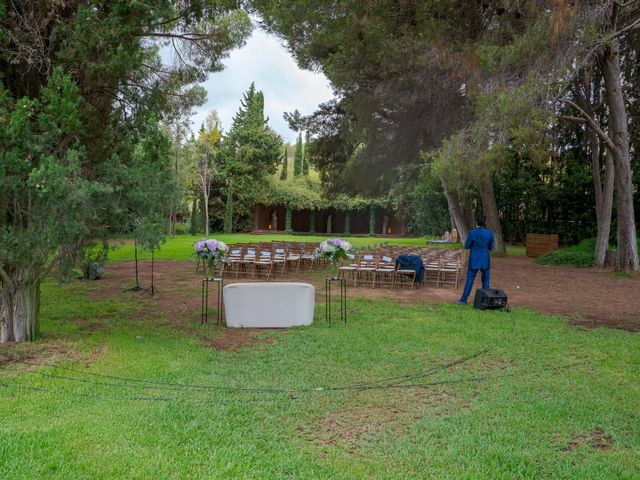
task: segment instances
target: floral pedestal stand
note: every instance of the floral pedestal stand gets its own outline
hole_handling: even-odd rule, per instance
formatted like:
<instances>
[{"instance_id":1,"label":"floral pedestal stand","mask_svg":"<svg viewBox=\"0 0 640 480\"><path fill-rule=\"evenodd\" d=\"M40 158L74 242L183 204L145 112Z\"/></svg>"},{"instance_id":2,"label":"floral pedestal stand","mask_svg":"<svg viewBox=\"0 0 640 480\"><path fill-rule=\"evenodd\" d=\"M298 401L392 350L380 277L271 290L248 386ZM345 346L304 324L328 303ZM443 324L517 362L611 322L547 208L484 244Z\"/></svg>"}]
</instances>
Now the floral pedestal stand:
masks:
<instances>
[{"instance_id":1,"label":"floral pedestal stand","mask_svg":"<svg viewBox=\"0 0 640 480\"><path fill-rule=\"evenodd\" d=\"M202 282L201 314L201 324L203 325L208 323L208 310L209 288L209 283L215 283L217 287L216 290L216 304L217 312L216 321L217 325L221 325L223 318L223 297L224 279L221 277L207 277L210 269L205 266L206 275ZM216 270L214 266L213 270L214 274Z\"/></svg>"},{"instance_id":2,"label":"floral pedestal stand","mask_svg":"<svg viewBox=\"0 0 640 480\"><path fill-rule=\"evenodd\" d=\"M224 242L212 239L201 238L194 246L195 251L192 257L198 261L198 265L202 260L205 271L205 276L202 282L201 313L201 324L208 323L208 307L209 283L214 282L217 286L217 324L221 325L223 317L223 292L224 282L223 278L224 268L228 247ZM214 277L219 267L223 267L220 270L220 277ZM214 276L209 276L212 271Z\"/></svg>"},{"instance_id":3,"label":"floral pedestal stand","mask_svg":"<svg viewBox=\"0 0 640 480\"><path fill-rule=\"evenodd\" d=\"M338 283L340 310L340 320L346 323L347 319L347 299L346 292L347 288L346 279L338 276L338 271L337 264L333 264L332 274L325 279L325 321L331 323L332 319L332 284Z\"/></svg>"}]
</instances>

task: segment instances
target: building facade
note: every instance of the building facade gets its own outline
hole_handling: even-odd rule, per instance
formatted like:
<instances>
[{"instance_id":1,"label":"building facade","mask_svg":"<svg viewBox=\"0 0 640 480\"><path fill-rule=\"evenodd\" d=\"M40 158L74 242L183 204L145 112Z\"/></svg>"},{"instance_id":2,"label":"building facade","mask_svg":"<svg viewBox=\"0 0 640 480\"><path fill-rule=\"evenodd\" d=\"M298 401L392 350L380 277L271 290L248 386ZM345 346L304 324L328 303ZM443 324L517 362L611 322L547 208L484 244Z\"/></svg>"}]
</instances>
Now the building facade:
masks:
<instances>
[{"instance_id":1,"label":"building facade","mask_svg":"<svg viewBox=\"0 0 640 480\"><path fill-rule=\"evenodd\" d=\"M324 234L394 236L406 236L405 222L400 219L389 209L380 207L348 211L339 210L335 208L313 209L289 209L282 205L274 205L256 204L254 211L254 221L253 230L258 233L279 232L311 233ZM290 225L286 225L290 216Z\"/></svg>"}]
</instances>

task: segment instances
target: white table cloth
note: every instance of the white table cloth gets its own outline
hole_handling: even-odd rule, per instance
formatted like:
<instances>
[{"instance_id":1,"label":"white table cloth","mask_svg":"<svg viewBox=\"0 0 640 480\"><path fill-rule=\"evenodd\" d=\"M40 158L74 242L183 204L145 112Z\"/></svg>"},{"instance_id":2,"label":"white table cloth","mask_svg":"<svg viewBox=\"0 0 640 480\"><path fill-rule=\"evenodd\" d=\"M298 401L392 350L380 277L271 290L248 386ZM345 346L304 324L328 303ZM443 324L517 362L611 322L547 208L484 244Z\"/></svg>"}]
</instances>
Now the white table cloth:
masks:
<instances>
[{"instance_id":1,"label":"white table cloth","mask_svg":"<svg viewBox=\"0 0 640 480\"><path fill-rule=\"evenodd\" d=\"M224 301L227 326L233 328L284 328L296 326L309 325L313 322L315 301L315 286L305 283L283 282L256 282L254 283L238 283L230 284L224 287Z\"/></svg>"}]
</instances>

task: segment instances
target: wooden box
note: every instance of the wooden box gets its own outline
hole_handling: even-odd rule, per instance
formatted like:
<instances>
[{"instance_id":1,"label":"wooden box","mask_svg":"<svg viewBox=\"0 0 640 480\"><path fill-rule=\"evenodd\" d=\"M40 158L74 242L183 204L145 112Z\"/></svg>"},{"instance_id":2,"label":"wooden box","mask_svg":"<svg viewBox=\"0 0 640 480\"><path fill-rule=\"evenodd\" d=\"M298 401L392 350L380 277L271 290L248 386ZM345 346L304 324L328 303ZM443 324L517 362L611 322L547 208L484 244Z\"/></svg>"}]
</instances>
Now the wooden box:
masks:
<instances>
[{"instance_id":1,"label":"wooden box","mask_svg":"<svg viewBox=\"0 0 640 480\"><path fill-rule=\"evenodd\" d=\"M526 256L531 257L538 257L552 251L558 250L559 246L558 234L538 234L528 233L526 239Z\"/></svg>"}]
</instances>

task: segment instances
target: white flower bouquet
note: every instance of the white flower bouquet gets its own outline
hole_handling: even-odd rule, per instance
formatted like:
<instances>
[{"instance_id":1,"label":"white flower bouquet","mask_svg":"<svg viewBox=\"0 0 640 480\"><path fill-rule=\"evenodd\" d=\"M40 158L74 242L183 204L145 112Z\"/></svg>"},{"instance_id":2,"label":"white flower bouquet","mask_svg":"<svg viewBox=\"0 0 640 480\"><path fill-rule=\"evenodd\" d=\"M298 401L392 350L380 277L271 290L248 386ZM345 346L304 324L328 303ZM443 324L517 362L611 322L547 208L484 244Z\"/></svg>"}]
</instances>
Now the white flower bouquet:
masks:
<instances>
[{"instance_id":1,"label":"white flower bouquet","mask_svg":"<svg viewBox=\"0 0 640 480\"><path fill-rule=\"evenodd\" d=\"M353 247L350 242L337 238L323 241L317 249L315 253L316 259L325 260L330 261L335 267L343 259L353 252Z\"/></svg>"},{"instance_id":2,"label":"white flower bouquet","mask_svg":"<svg viewBox=\"0 0 640 480\"><path fill-rule=\"evenodd\" d=\"M224 242L213 239L208 240L208 239L203 238L194 244L194 257L199 260L203 261L205 268L205 275L208 276L210 270L216 267L222 263L224 263L229 247Z\"/></svg>"}]
</instances>

